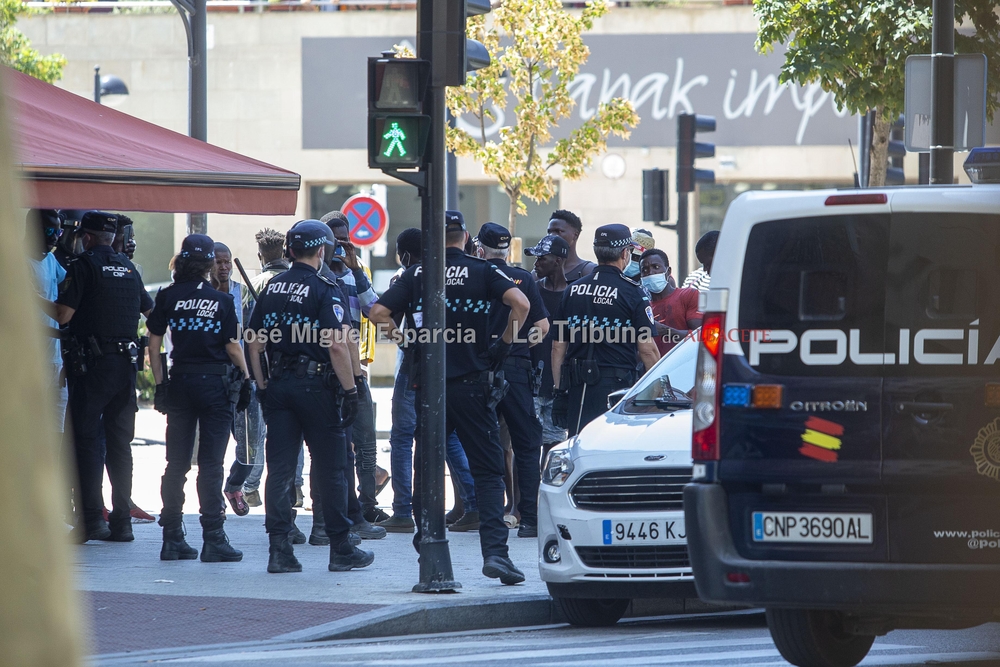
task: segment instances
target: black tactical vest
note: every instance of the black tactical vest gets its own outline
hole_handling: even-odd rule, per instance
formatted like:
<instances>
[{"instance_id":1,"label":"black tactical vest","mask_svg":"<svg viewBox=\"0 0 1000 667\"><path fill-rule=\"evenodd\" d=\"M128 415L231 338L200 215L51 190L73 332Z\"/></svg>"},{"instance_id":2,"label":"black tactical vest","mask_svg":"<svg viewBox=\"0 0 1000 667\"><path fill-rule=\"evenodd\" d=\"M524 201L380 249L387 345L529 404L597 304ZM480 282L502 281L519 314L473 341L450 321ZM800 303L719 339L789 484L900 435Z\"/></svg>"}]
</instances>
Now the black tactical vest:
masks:
<instances>
[{"instance_id":1,"label":"black tactical vest","mask_svg":"<svg viewBox=\"0 0 1000 667\"><path fill-rule=\"evenodd\" d=\"M85 252L76 261L85 265L91 274L86 292L70 323L70 333L79 336L95 336L104 341L133 340L137 337L137 329L140 316L142 283L135 266L122 254Z\"/></svg>"}]
</instances>

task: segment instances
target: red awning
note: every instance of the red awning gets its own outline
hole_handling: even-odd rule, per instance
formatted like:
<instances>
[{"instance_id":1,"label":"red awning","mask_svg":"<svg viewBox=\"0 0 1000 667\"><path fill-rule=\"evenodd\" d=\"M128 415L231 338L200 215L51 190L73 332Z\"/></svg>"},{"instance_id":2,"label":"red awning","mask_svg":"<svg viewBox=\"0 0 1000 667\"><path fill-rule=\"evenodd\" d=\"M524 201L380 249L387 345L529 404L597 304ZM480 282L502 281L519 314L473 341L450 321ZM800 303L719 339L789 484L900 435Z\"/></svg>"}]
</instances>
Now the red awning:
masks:
<instances>
[{"instance_id":1,"label":"red awning","mask_svg":"<svg viewBox=\"0 0 1000 667\"><path fill-rule=\"evenodd\" d=\"M299 175L180 134L117 111L8 68L0 67L0 82L9 101L8 112L12 120L17 168L28 183L26 205L41 208L101 209L127 211L285 215L294 215L300 181Z\"/></svg>"}]
</instances>

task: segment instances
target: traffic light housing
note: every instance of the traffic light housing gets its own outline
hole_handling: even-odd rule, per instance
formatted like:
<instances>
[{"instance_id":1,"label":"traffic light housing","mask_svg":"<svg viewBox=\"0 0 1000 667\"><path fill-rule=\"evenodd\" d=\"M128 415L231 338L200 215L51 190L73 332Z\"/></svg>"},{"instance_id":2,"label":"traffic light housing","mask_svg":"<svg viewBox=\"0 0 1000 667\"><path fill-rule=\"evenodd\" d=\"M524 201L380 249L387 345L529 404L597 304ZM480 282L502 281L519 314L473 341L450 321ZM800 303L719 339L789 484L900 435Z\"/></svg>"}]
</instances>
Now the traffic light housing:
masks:
<instances>
[{"instance_id":1,"label":"traffic light housing","mask_svg":"<svg viewBox=\"0 0 1000 667\"><path fill-rule=\"evenodd\" d=\"M669 219L669 170L649 169L642 172L643 221L658 223Z\"/></svg>"},{"instance_id":2,"label":"traffic light housing","mask_svg":"<svg viewBox=\"0 0 1000 667\"><path fill-rule=\"evenodd\" d=\"M368 59L368 143L369 167L386 170L417 168L422 166L430 132L431 119L426 109L430 70L429 61L409 58L379 57Z\"/></svg>"},{"instance_id":3,"label":"traffic light housing","mask_svg":"<svg viewBox=\"0 0 1000 667\"><path fill-rule=\"evenodd\" d=\"M487 48L481 43L466 37L466 24L468 17L485 14L491 11L490 0L422 0L418 2L420 41L428 40L430 44L431 82L433 86L461 86L466 83L466 73L486 67L491 63ZM420 54L427 57L426 51L420 47Z\"/></svg>"},{"instance_id":4,"label":"traffic light housing","mask_svg":"<svg viewBox=\"0 0 1000 667\"><path fill-rule=\"evenodd\" d=\"M888 158L889 164L887 168L885 181L886 185L905 185L904 158L906 152L904 140L905 132L905 118L901 115L891 127L888 148Z\"/></svg>"},{"instance_id":5,"label":"traffic light housing","mask_svg":"<svg viewBox=\"0 0 1000 667\"><path fill-rule=\"evenodd\" d=\"M714 117L710 116L691 114L680 114L677 118L677 164L676 189L679 194L694 192L696 183L715 183L715 171L695 168L694 163L695 159L700 158L713 157L715 153L715 144L695 142L696 134L700 132L714 132L716 128L716 121Z\"/></svg>"}]
</instances>

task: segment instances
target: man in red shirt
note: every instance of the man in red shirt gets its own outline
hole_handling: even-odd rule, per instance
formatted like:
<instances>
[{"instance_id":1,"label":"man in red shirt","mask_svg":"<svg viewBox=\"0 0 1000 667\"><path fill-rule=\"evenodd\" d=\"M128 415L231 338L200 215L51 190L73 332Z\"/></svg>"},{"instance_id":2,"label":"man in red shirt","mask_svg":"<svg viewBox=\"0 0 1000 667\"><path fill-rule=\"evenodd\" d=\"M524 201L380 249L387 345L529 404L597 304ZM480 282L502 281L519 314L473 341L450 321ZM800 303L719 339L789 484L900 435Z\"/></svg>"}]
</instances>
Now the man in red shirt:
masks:
<instances>
[{"instance_id":1,"label":"man in red shirt","mask_svg":"<svg viewBox=\"0 0 1000 667\"><path fill-rule=\"evenodd\" d=\"M654 339L661 356L671 349L694 329L701 327L702 313L698 311L699 290L689 288L678 288L671 285L668 280L671 270L666 253L662 250L653 248L645 251L640 258L640 273L642 284L650 293L652 308L657 327L656 335Z\"/></svg>"}]
</instances>

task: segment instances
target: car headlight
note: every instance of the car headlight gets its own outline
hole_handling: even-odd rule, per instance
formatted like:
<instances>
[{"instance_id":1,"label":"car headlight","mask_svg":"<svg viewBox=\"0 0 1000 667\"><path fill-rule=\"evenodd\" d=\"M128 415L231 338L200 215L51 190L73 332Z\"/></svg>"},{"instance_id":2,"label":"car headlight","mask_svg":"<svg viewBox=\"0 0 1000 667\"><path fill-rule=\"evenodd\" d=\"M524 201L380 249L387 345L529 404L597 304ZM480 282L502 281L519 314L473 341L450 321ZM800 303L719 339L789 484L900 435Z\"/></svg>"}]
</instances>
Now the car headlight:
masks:
<instances>
[{"instance_id":1,"label":"car headlight","mask_svg":"<svg viewBox=\"0 0 1000 667\"><path fill-rule=\"evenodd\" d=\"M562 486L575 469L569 449L553 449L548 453L542 477L542 482L553 486Z\"/></svg>"}]
</instances>

